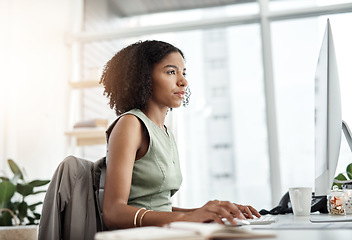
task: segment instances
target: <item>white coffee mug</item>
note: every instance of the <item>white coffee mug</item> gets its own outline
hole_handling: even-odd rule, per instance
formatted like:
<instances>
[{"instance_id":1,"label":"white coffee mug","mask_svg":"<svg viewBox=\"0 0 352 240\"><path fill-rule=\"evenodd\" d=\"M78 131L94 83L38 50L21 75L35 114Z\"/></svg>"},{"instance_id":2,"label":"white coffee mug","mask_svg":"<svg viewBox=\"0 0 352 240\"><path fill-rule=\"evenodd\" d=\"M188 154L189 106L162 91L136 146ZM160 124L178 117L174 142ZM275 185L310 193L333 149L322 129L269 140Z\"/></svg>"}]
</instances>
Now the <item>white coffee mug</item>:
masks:
<instances>
[{"instance_id":1,"label":"white coffee mug","mask_svg":"<svg viewBox=\"0 0 352 240\"><path fill-rule=\"evenodd\" d=\"M311 211L312 190L312 188L310 187L292 187L294 188L289 188L289 194L292 206L293 212L295 216L309 216Z\"/></svg>"}]
</instances>

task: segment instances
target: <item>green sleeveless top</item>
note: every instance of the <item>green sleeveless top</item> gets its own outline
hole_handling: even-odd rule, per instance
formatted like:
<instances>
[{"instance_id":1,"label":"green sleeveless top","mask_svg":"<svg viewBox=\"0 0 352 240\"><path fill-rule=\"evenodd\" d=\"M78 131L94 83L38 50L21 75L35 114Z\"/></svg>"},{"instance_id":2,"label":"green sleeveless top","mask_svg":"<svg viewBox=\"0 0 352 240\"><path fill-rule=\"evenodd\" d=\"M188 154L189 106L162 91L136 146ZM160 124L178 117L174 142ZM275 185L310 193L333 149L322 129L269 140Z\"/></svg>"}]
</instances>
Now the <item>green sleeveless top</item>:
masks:
<instances>
[{"instance_id":1,"label":"green sleeveless top","mask_svg":"<svg viewBox=\"0 0 352 240\"><path fill-rule=\"evenodd\" d=\"M147 152L143 157L135 161L133 169L130 193L128 201L128 205L158 211L172 211L171 197L175 194L181 185L182 179L179 162L179 157L176 143L172 133L164 130L159 127L153 122L139 109L134 109L122 114L113 124L114 126L120 117L127 114L132 114L142 121L148 132L150 140Z\"/></svg>"}]
</instances>

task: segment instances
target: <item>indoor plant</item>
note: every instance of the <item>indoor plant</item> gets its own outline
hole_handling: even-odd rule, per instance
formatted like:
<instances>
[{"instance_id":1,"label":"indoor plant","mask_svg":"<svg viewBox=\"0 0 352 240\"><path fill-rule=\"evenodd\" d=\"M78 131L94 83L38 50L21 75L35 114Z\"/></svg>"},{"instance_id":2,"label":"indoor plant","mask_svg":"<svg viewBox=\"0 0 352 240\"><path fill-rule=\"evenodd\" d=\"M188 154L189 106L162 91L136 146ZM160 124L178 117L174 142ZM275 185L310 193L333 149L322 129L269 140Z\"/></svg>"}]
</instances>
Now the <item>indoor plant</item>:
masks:
<instances>
[{"instance_id":1,"label":"indoor plant","mask_svg":"<svg viewBox=\"0 0 352 240\"><path fill-rule=\"evenodd\" d=\"M0 177L0 226L17 226L32 225L36 235L37 229L35 225L38 225L41 214L36 212L37 207L43 203L41 201L33 203L28 203L28 197L45 192L45 190L33 190L39 187L48 184L51 180L39 180L27 181L24 176L24 171L20 169L18 165L13 160L9 159L8 164L12 172L12 176L10 177L5 175ZM5 232L16 229L20 229L20 227L2 227L0 230L1 239L5 238ZM31 227L24 227L22 228L28 231ZM13 239L15 233L11 231L12 239ZM26 234L28 237L28 232Z\"/></svg>"},{"instance_id":2,"label":"indoor plant","mask_svg":"<svg viewBox=\"0 0 352 240\"><path fill-rule=\"evenodd\" d=\"M350 163L346 168L346 173L339 173L335 178L333 185L337 185L340 190L344 184L347 185L351 185L352 183L352 163Z\"/></svg>"}]
</instances>

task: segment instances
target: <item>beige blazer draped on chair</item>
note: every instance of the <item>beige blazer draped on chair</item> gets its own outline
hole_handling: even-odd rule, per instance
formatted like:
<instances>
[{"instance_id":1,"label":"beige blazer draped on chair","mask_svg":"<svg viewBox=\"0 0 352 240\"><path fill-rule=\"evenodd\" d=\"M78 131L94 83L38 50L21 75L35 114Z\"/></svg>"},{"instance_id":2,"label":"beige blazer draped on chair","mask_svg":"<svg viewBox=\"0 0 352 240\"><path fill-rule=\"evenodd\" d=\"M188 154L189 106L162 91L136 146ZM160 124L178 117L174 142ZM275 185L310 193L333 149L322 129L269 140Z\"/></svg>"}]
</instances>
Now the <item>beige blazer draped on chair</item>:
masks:
<instances>
[{"instance_id":1,"label":"beige blazer draped on chair","mask_svg":"<svg viewBox=\"0 0 352 240\"><path fill-rule=\"evenodd\" d=\"M92 240L97 230L96 208L95 203L93 184L94 163L89 161L72 156L69 156L60 163L53 176L44 200L41 219L39 226L39 231L38 240L76 240L85 239Z\"/></svg>"}]
</instances>

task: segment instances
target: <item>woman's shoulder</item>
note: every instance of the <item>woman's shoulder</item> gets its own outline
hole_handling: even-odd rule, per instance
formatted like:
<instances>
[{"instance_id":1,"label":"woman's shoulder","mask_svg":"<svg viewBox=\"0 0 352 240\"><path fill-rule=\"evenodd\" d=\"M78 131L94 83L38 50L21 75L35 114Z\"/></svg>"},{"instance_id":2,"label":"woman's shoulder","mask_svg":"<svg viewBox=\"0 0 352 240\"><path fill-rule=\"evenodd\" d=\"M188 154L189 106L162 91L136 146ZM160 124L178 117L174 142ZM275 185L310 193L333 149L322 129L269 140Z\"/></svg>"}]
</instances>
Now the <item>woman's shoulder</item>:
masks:
<instances>
[{"instance_id":1,"label":"woman's shoulder","mask_svg":"<svg viewBox=\"0 0 352 240\"><path fill-rule=\"evenodd\" d=\"M134 114L130 113L128 113L121 115L117 120L116 125L123 127L135 127L140 126L140 118Z\"/></svg>"},{"instance_id":2,"label":"woman's shoulder","mask_svg":"<svg viewBox=\"0 0 352 240\"><path fill-rule=\"evenodd\" d=\"M112 135L117 132L133 131L140 129L142 127L140 119L136 114L133 114L133 111L129 111L119 116L108 128L106 132L106 136L108 140L109 139L111 135Z\"/></svg>"},{"instance_id":3,"label":"woman's shoulder","mask_svg":"<svg viewBox=\"0 0 352 240\"><path fill-rule=\"evenodd\" d=\"M122 116L129 115L133 115L137 117L138 118L144 120L142 119L146 118L146 116L143 112L142 110L135 108L136 109L132 109L128 111L121 115Z\"/></svg>"},{"instance_id":4,"label":"woman's shoulder","mask_svg":"<svg viewBox=\"0 0 352 240\"><path fill-rule=\"evenodd\" d=\"M139 122L137 120L141 118L140 116L142 112L142 114L144 113L140 110L138 109L132 109L118 116L117 119L108 127L112 129L118 122L124 125L125 124L135 124ZM121 123L122 122L124 123Z\"/></svg>"}]
</instances>

